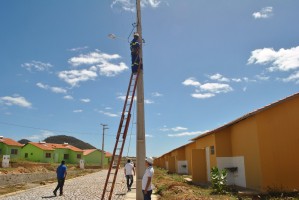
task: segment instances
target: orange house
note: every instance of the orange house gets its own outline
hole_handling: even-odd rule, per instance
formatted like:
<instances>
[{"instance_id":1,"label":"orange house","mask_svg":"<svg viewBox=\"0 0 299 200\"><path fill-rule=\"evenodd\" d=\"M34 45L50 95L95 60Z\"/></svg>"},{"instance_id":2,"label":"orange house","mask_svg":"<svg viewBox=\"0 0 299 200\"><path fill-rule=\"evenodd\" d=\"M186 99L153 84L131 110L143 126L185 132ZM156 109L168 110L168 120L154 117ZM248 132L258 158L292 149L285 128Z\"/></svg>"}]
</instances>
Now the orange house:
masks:
<instances>
[{"instance_id":1,"label":"orange house","mask_svg":"<svg viewBox=\"0 0 299 200\"><path fill-rule=\"evenodd\" d=\"M193 139L196 144L196 148L192 150L192 157L193 181L196 183L210 181L210 168L215 166L228 169L228 183L261 191L265 191L270 188L280 188L287 190L299 189L299 155L299 92L284 99L245 115L225 125L201 135Z\"/></svg>"}]
</instances>

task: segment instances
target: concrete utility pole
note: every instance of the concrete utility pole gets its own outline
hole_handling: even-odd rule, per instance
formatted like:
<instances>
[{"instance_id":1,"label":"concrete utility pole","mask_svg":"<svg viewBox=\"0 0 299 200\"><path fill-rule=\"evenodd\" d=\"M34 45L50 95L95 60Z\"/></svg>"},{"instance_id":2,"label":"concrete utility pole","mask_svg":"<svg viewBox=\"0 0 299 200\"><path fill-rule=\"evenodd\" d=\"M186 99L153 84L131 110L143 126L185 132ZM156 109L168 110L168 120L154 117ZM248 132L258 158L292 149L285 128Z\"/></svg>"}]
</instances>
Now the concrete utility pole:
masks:
<instances>
[{"instance_id":1,"label":"concrete utility pole","mask_svg":"<svg viewBox=\"0 0 299 200\"><path fill-rule=\"evenodd\" d=\"M101 165L102 170L104 166L104 159L105 155L104 150L104 133L106 129L110 129L105 126L109 126L106 124L99 124L103 127L102 136L102 150Z\"/></svg>"},{"instance_id":2,"label":"concrete utility pole","mask_svg":"<svg viewBox=\"0 0 299 200\"><path fill-rule=\"evenodd\" d=\"M136 152L137 156L136 154L137 159L136 164L137 175L136 180L136 200L143 200L142 187L142 180L143 174L145 171L145 157L146 153L145 142L145 136L144 103L144 96L143 75L143 70L140 70L137 85L137 123ZM139 40L140 46L139 53L139 57L143 65L142 46L142 36L141 15L140 0L136 0L137 22L137 31L139 35Z\"/></svg>"}]
</instances>

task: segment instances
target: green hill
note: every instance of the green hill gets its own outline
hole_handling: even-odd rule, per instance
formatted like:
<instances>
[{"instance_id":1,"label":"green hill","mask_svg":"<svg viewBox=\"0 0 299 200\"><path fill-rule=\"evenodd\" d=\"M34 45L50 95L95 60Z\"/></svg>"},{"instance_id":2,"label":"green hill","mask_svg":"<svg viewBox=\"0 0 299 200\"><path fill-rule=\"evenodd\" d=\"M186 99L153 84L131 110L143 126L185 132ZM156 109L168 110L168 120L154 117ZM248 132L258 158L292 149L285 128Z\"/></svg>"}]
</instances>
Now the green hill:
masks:
<instances>
[{"instance_id":1,"label":"green hill","mask_svg":"<svg viewBox=\"0 0 299 200\"><path fill-rule=\"evenodd\" d=\"M60 144L67 143L81 149L95 149L97 148L93 146L88 143L85 142L76 138L71 136L62 135L58 135L56 136L51 136L45 139L44 141L48 143L55 143Z\"/></svg>"}]
</instances>

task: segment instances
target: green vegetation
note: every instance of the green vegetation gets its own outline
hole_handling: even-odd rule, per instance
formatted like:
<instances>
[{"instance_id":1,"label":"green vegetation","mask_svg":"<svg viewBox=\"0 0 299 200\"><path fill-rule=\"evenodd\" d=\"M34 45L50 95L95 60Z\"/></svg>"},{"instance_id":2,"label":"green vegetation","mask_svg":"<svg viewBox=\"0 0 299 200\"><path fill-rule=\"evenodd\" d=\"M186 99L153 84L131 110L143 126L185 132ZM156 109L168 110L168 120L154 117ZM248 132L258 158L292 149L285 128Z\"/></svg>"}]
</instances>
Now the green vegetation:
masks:
<instances>
[{"instance_id":1,"label":"green vegetation","mask_svg":"<svg viewBox=\"0 0 299 200\"><path fill-rule=\"evenodd\" d=\"M211 170L211 179L212 187L215 193L218 194L224 194L226 191L227 174L227 170L226 169L220 170L217 167L213 167Z\"/></svg>"}]
</instances>

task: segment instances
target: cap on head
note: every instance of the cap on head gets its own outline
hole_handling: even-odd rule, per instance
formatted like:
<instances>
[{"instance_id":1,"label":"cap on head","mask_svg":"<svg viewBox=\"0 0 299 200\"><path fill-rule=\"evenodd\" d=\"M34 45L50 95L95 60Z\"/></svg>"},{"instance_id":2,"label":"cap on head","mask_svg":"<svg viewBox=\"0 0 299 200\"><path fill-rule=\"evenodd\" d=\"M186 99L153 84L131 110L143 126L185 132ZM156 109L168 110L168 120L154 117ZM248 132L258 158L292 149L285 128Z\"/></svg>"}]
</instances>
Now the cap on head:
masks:
<instances>
[{"instance_id":1,"label":"cap on head","mask_svg":"<svg viewBox=\"0 0 299 200\"><path fill-rule=\"evenodd\" d=\"M146 162L152 165L153 163L153 158L151 157L149 157L145 159Z\"/></svg>"},{"instance_id":2,"label":"cap on head","mask_svg":"<svg viewBox=\"0 0 299 200\"><path fill-rule=\"evenodd\" d=\"M139 37L139 33L137 32L135 32L134 34L134 38L135 36L138 37Z\"/></svg>"}]
</instances>

